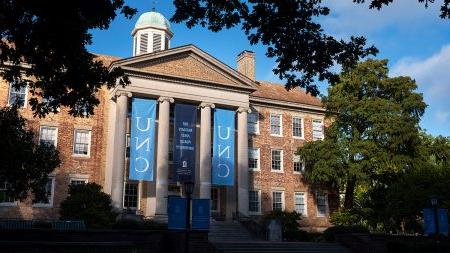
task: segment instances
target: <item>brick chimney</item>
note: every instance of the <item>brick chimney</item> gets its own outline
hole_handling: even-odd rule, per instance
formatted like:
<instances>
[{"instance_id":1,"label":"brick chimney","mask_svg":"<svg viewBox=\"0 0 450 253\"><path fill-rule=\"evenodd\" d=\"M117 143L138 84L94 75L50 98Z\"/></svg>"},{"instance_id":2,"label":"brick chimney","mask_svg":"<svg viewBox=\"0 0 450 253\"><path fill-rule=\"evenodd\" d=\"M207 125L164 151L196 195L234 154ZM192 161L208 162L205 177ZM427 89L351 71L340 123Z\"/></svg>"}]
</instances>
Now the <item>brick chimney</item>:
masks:
<instances>
[{"instance_id":1,"label":"brick chimney","mask_svg":"<svg viewBox=\"0 0 450 253\"><path fill-rule=\"evenodd\" d=\"M238 71L252 80L255 80L255 53L251 51L245 50L244 51L237 55L237 69Z\"/></svg>"}]
</instances>

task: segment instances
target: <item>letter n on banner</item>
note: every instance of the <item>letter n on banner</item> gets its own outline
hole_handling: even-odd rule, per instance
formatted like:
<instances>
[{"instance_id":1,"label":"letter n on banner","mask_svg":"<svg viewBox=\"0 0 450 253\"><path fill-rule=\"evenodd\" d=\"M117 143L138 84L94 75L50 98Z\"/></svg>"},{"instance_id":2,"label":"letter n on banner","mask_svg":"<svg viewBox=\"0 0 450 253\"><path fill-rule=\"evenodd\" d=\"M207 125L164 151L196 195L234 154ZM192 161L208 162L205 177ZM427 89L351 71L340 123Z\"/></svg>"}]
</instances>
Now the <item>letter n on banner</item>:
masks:
<instances>
[{"instance_id":1,"label":"letter n on banner","mask_svg":"<svg viewBox=\"0 0 450 253\"><path fill-rule=\"evenodd\" d=\"M134 98L132 100L131 136L130 149L130 156L129 179L136 180L153 181L154 155L155 133L156 102L155 100Z\"/></svg>"},{"instance_id":2,"label":"letter n on banner","mask_svg":"<svg viewBox=\"0 0 450 253\"><path fill-rule=\"evenodd\" d=\"M235 126L235 112L231 110L221 109L216 109L214 113L214 127L213 150L212 173L212 184L218 185L234 186L234 146L235 134L234 130Z\"/></svg>"}]
</instances>

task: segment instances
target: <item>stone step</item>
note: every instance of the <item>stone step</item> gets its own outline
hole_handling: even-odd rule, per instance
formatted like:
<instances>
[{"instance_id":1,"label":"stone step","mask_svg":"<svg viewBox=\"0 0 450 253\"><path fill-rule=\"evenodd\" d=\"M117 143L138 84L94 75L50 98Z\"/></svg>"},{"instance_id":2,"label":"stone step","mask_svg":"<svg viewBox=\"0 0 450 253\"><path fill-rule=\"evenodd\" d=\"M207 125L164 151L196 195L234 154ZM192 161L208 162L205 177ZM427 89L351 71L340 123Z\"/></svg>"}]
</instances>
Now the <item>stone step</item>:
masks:
<instances>
[{"instance_id":1,"label":"stone step","mask_svg":"<svg viewBox=\"0 0 450 253\"><path fill-rule=\"evenodd\" d=\"M291 253L324 253L328 252L333 253L349 253L350 251L338 244L332 243L319 243L297 242L292 243L288 242L277 243L271 242L235 243L229 242L231 243L215 243L214 245L218 252L229 253L254 253L258 252L271 253L278 253L282 252Z\"/></svg>"}]
</instances>

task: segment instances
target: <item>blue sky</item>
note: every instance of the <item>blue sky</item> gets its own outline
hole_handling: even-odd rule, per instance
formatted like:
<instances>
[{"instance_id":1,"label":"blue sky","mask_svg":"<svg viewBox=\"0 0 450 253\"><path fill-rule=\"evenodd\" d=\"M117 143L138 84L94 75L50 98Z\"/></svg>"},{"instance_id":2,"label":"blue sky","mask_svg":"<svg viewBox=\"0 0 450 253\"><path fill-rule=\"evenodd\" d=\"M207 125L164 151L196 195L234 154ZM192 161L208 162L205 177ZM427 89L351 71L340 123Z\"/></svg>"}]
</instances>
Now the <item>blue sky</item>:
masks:
<instances>
[{"instance_id":1,"label":"blue sky","mask_svg":"<svg viewBox=\"0 0 450 253\"><path fill-rule=\"evenodd\" d=\"M331 15L321 19L321 23L327 32L339 38L347 38L351 35L364 35L370 44L374 44L380 51L376 58L388 58L392 76L405 75L413 77L417 82L428 106L421 123L422 127L432 134L450 136L450 20L443 20L438 17L440 0L430 6L427 10L416 0L396 0L394 4L379 11L368 9L367 5L356 5L350 0L324 0L325 4L331 8ZM238 28L215 33L199 27L189 29L183 24L172 24L174 35L171 43L172 47L188 44L194 44L230 66L235 67L236 56L243 50L253 50L256 54L256 76L258 80L281 82L271 71L275 64L274 59L270 59L265 56L266 48L261 45L251 46L242 31ZM133 0L126 3L138 9L138 14L129 20L120 16L113 22L108 30L93 30L93 44L89 46L89 51L122 57L131 57L132 49L131 31L139 15L146 11L150 11L153 5L151 0ZM169 19L174 12L174 7L171 0L157 0L156 5L156 11L160 12ZM322 92L326 92L326 85L322 85Z\"/></svg>"}]
</instances>

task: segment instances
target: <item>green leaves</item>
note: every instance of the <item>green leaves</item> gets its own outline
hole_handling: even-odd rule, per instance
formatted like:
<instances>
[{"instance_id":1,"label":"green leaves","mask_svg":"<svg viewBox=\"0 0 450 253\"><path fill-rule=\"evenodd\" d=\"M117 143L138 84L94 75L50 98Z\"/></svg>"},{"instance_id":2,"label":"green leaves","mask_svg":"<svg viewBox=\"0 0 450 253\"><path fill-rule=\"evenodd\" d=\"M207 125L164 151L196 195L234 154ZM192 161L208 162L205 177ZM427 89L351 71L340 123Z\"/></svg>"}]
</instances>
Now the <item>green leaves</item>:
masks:
<instances>
[{"instance_id":1,"label":"green leaves","mask_svg":"<svg viewBox=\"0 0 450 253\"><path fill-rule=\"evenodd\" d=\"M111 72L102 63L95 60L93 55L86 50L86 45L91 44L91 29L107 29L118 11L130 18L137 10L124 5L124 0L93 0L91 1L1 1L0 6L0 31L2 39L0 43L0 64L14 64L1 72L2 77L9 82L13 82L22 87L28 85L32 94L36 96L30 99L29 103L36 115L42 117L52 112L57 114L59 107L64 106L69 108L69 113L76 116L87 116L93 113L93 108L99 104L96 94L105 84L109 89L117 84L128 84L129 80L119 69Z\"/></svg>"},{"instance_id":2,"label":"green leaves","mask_svg":"<svg viewBox=\"0 0 450 253\"><path fill-rule=\"evenodd\" d=\"M27 128L27 122L18 113L15 107L0 109L0 159L2 162L0 165L0 176L12 185L11 194L17 199L23 199L27 197L30 190L39 198L45 197L45 193L43 189L48 179L48 174L60 165L59 153L52 145L37 145L33 132Z\"/></svg>"},{"instance_id":3,"label":"green leaves","mask_svg":"<svg viewBox=\"0 0 450 253\"><path fill-rule=\"evenodd\" d=\"M267 46L266 56L276 59L277 66L272 70L276 75L285 80L287 89L298 87L304 88L314 96L320 93L314 81L319 80L334 83L338 80L338 75L330 69L336 64L346 68L354 66L359 60L369 55L374 55L379 51L373 46L367 47L365 37L352 37L348 40L339 40L325 33L317 20L322 16L329 15L330 9L323 5L321 0L295 1L261 1L253 0L249 1L231 0L174 0L176 11L171 20L178 23L183 22L190 28L196 25L200 25L214 32L240 25L252 45L260 43Z\"/></svg>"}]
</instances>

